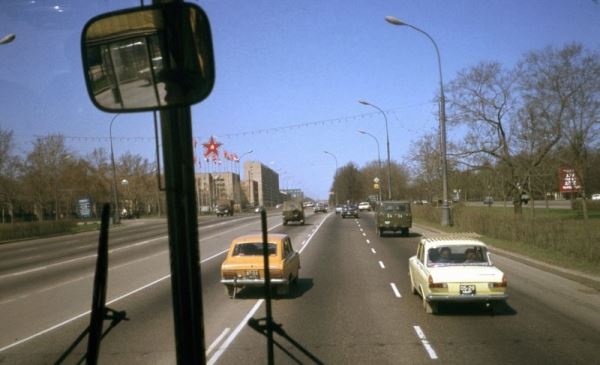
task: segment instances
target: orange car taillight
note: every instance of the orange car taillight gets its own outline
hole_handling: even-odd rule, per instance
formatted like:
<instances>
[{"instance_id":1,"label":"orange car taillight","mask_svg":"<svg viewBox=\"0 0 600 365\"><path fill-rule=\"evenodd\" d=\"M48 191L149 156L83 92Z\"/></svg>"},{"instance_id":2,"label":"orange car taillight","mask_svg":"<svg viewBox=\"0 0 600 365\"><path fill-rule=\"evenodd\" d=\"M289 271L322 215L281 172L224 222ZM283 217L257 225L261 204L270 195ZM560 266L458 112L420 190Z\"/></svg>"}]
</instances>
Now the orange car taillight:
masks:
<instances>
[{"instance_id":1,"label":"orange car taillight","mask_svg":"<svg viewBox=\"0 0 600 365\"><path fill-rule=\"evenodd\" d=\"M499 282L490 283L492 288L506 288L508 284L506 277L506 276L503 275L502 280L503 281Z\"/></svg>"},{"instance_id":2,"label":"orange car taillight","mask_svg":"<svg viewBox=\"0 0 600 365\"><path fill-rule=\"evenodd\" d=\"M434 283L431 274L428 279L429 284L429 288L448 288L447 283Z\"/></svg>"},{"instance_id":3,"label":"orange car taillight","mask_svg":"<svg viewBox=\"0 0 600 365\"><path fill-rule=\"evenodd\" d=\"M233 279L237 276L236 275L235 271L223 271L222 274L223 279Z\"/></svg>"},{"instance_id":4,"label":"orange car taillight","mask_svg":"<svg viewBox=\"0 0 600 365\"><path fill-rule=\"evenodd\" d=\"M273 279L281 279L283 278L283 274L282 270L276 269L270 269L269 274L270 272L270 278Z\"/></svg>"}]
</instances>

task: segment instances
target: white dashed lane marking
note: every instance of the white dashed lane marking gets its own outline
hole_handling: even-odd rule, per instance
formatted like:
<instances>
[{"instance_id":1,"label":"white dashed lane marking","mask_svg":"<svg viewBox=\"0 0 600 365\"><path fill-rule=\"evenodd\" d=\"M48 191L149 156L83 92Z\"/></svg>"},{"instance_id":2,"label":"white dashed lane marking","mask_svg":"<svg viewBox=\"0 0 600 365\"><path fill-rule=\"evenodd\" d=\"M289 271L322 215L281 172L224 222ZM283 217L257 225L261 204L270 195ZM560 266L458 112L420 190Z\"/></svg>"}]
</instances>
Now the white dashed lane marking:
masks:
<instances>
[{"instance_id":1,"label":"white dashed lane marking","mask_svg":"<svg viewBox=\"0 0 600 365\"><path fill-rule=\"evenodd\" d=\"M372 253L375 254L376 254L376 252L374 248L371 248Z\"/></svg>"},{"instance_id":2,"label":"white dashed lane marking","mask_svg":"<svg viewBox=\"0 0 600 365\"><path fill-rule=\"evenodd\" d=\"M368 244L370 244L370 240L367 239L366 242Z\"/></svg>"},{"instance_id":3,"label":"white dashed lane marking","mask_svg":"<svg viewBox=\"0 0 600 365\"><path fill-rule=\"evenodd\" d=\"M418 326L413 326L416 333L423 345L431 359L437 359L438 357L435 351L431 345L430 344L421 328Z\"/></svg>"},{"instance_id":4,"label":"white dashed lane marking","mask_svg":"<svg viewBox=\"0 0 600 365\"><path fill-rule=\"evenodd\" d=\"M390 283L390 287L391 286L394 293L397 298L401 298L402 297L398 289L395 284L396 283Z\"/></svg>"},{"instance_id":5,"label":"white dashed lane marking","mask_svg":"<svg viewBox=\"0 0 600 365\"><path fill-rule=\"evenodd\" d=\"M385 266L383 262L381 261L379 261L379 266L383 269L385 269Z\"/></svg>"}]
</instances>

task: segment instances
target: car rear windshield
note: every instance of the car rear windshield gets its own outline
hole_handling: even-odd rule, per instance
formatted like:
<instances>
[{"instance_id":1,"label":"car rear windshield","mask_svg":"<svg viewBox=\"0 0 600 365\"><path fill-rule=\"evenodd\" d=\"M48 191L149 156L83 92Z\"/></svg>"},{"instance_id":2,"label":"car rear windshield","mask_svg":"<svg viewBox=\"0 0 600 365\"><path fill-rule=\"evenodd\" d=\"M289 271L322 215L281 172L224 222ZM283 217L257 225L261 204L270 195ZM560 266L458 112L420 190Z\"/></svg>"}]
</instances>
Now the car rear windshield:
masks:
<instances>
[{"instance_id":1,"label":"car rear windshield","mask_svg":"<svg viewBox=\"0 0 600 365\"><path fill-rule=\"evenodd\" d=\"M405 213L409 211L408 206L408 204L383 204L383 210L386 212L394 212Z\"/></svg>"},{"instance_id":2,"label":"car rear windshield","mask_svg":"<svg viewBox=\"0 0 600 365\"><path fill-rule=\"evenodd\" d=\"M235 246L233 251L232 256L263 256L263 242L257 243L239 243ZM277 251L277 245L273 243L268 243L269 256L276 255Z\"/></svg>"},{"instance_id":3,"label":"car rear windshield","mask_svg":"<svg viewBox=\"0 0 600 365\"><path fill-rule=\"evenodd\" d=\"M453 245L449 246L440 246L428 249L427 262L427 266L470 265L490 265L488 258L486 247L478 245Z\"/></svg>"}]
</instances>

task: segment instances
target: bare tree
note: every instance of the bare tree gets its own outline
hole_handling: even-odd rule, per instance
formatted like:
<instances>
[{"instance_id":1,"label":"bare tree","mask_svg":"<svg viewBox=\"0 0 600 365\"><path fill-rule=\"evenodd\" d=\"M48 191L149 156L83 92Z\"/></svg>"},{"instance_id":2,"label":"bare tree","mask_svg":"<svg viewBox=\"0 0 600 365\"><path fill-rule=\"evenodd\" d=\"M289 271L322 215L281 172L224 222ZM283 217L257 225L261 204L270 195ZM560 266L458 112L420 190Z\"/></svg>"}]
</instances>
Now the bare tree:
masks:
<instances>
[{"instance_id":1,"label":"bare tree","mask_svg":"<svg viewBox=\"0 0 600 365\"><path fill-rule=\"evenodd\" d=\"M34 143L33 149L28 155L24 164L24 185L33 205L34 214L41 220L48 212L57 220L60 216L60 201L64 189L68 189L65 178L65 173L72 164L75 157L73 153L66 148L64 141L64 136L58 134L45 137L38 137Z\"/></svg>"},{"instance_id":2,"label":"bare tree","mask_svg":"<svg viewBox=\"0 0 600 365\"><path fill-rule=\"evenodd\" d=\"M512 195L516 213L521 213L521 194L528 189L528 182L531 176L561 139L565 123L569 116L569 110L576 92L581 88L582 82L575 75L576 47L568 46L558 51L549 48L528 53L514 70L505 70L497 63L482 63L465 71L460 72L456 79L449 84L450 121L456 125L459 124L467 126L467 133L464 141L460 148L459 156L473 165L482 166L481 162L491 158L495 165L503 166L502 170L506 171L506 182Z\"/></svg>"},{"instance_id":3,"label":"bare tree","mask_svg":"<svg viewBox=\"0 0 600 365\"><path fill-rule=\"evenodd\" d=\"M570 90L570 101L567 106L566 117L564 121L562 148L564 159L564 163L568 163L575 173L581 188L583 217L587 221L588 215L586 199L587 195L587 176L590 169L590 150L597 149L600 144L600 56L598 52L585 51L581 45L575 44L566 47L559 51L549 50L545 52L563 60L564 67L571 77Z\"/></svg>"},{"instance_id":4,"label":"bare tree","mask_svg":"<svg viewBox=\"0 0 600 365\"><path fill-rule=\"evenodd\" d=\"M8 217L10 217L10 222L14 221L13 207L16 200L19 185L18 182L18 171L20 160L14 153L13 132L4 130L0 128L0 194L1 216L1 222L5 223Z\"/></svg>"},{"instance_id":5,"label":"bare tree","mask_svg":"<svg viewBox=\"0 0 600 365\"><path fill-rule=\"evenodd\" d=\"M411 156L412 160L413 184L414 198L423 199L430 201L437 200L441 185L441 165L439 145L439 140L435 134L430 133L422 136L413 144L413 150L416 152Z\"/></svg>"}]
</instances>

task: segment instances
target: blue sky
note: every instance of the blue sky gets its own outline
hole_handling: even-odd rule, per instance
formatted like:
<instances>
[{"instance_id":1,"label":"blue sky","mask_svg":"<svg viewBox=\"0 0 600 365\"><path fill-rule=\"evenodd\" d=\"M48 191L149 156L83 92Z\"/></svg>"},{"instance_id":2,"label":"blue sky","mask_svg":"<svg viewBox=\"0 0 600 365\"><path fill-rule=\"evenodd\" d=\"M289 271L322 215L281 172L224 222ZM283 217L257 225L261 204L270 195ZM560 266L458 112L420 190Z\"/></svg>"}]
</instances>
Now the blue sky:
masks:
<instances>
[{"instance_id":1,"label":"blue sky","mask_svg":"<svg viewBox=\"0 0 600 365\"><path fill-rule=\"evenodd\" d=\"M426 37L408 28L392 26L384 21L384 16L392 15L426 30L439 45L445 82L452 80L458 71L484 60L495 60L511 68L525 52L549 46L561 47L570 42L579 42L592 50L600 48L600 5L591 0L561 1L379 1L316 1L282 0L260 1L207 0L195 2L205 9L211 21L217 74L214 92L203 102L192 107L194 135L203 143L214 134L226 150L239 154L254 149L247 158L261 161L284 173L283 186L304 189L311 197L326 198L336 165L322 150L328 150L337 156L340 166L352 160L360 166L376 158L376 145L372 139L356 132L361 128L378 137L385 157L385 127L382 115L356 101L363 98L388 111L392 160L410 161L410 143L437 126L437 105L432 101L438 88L437 64L433 47ZM28 152L35 137L58 132L73 138L66 139L70 148L85 155L96 147L108 148L108 126L113 115L96 110L88 99L83 82L79 45L80 31L87 19L102 12L135 6L140 2L111 0L89 1L44 0L32 1L3 0L0 15L0 36L13 32L18 35L14 42L0 47L0 127L14 131L19 152ZM152 113L122 114L113 123L116 155L129 151L154 160ZM285 127L298 124L308 125L295 128Z\"/></svg>"}]
</instances>

